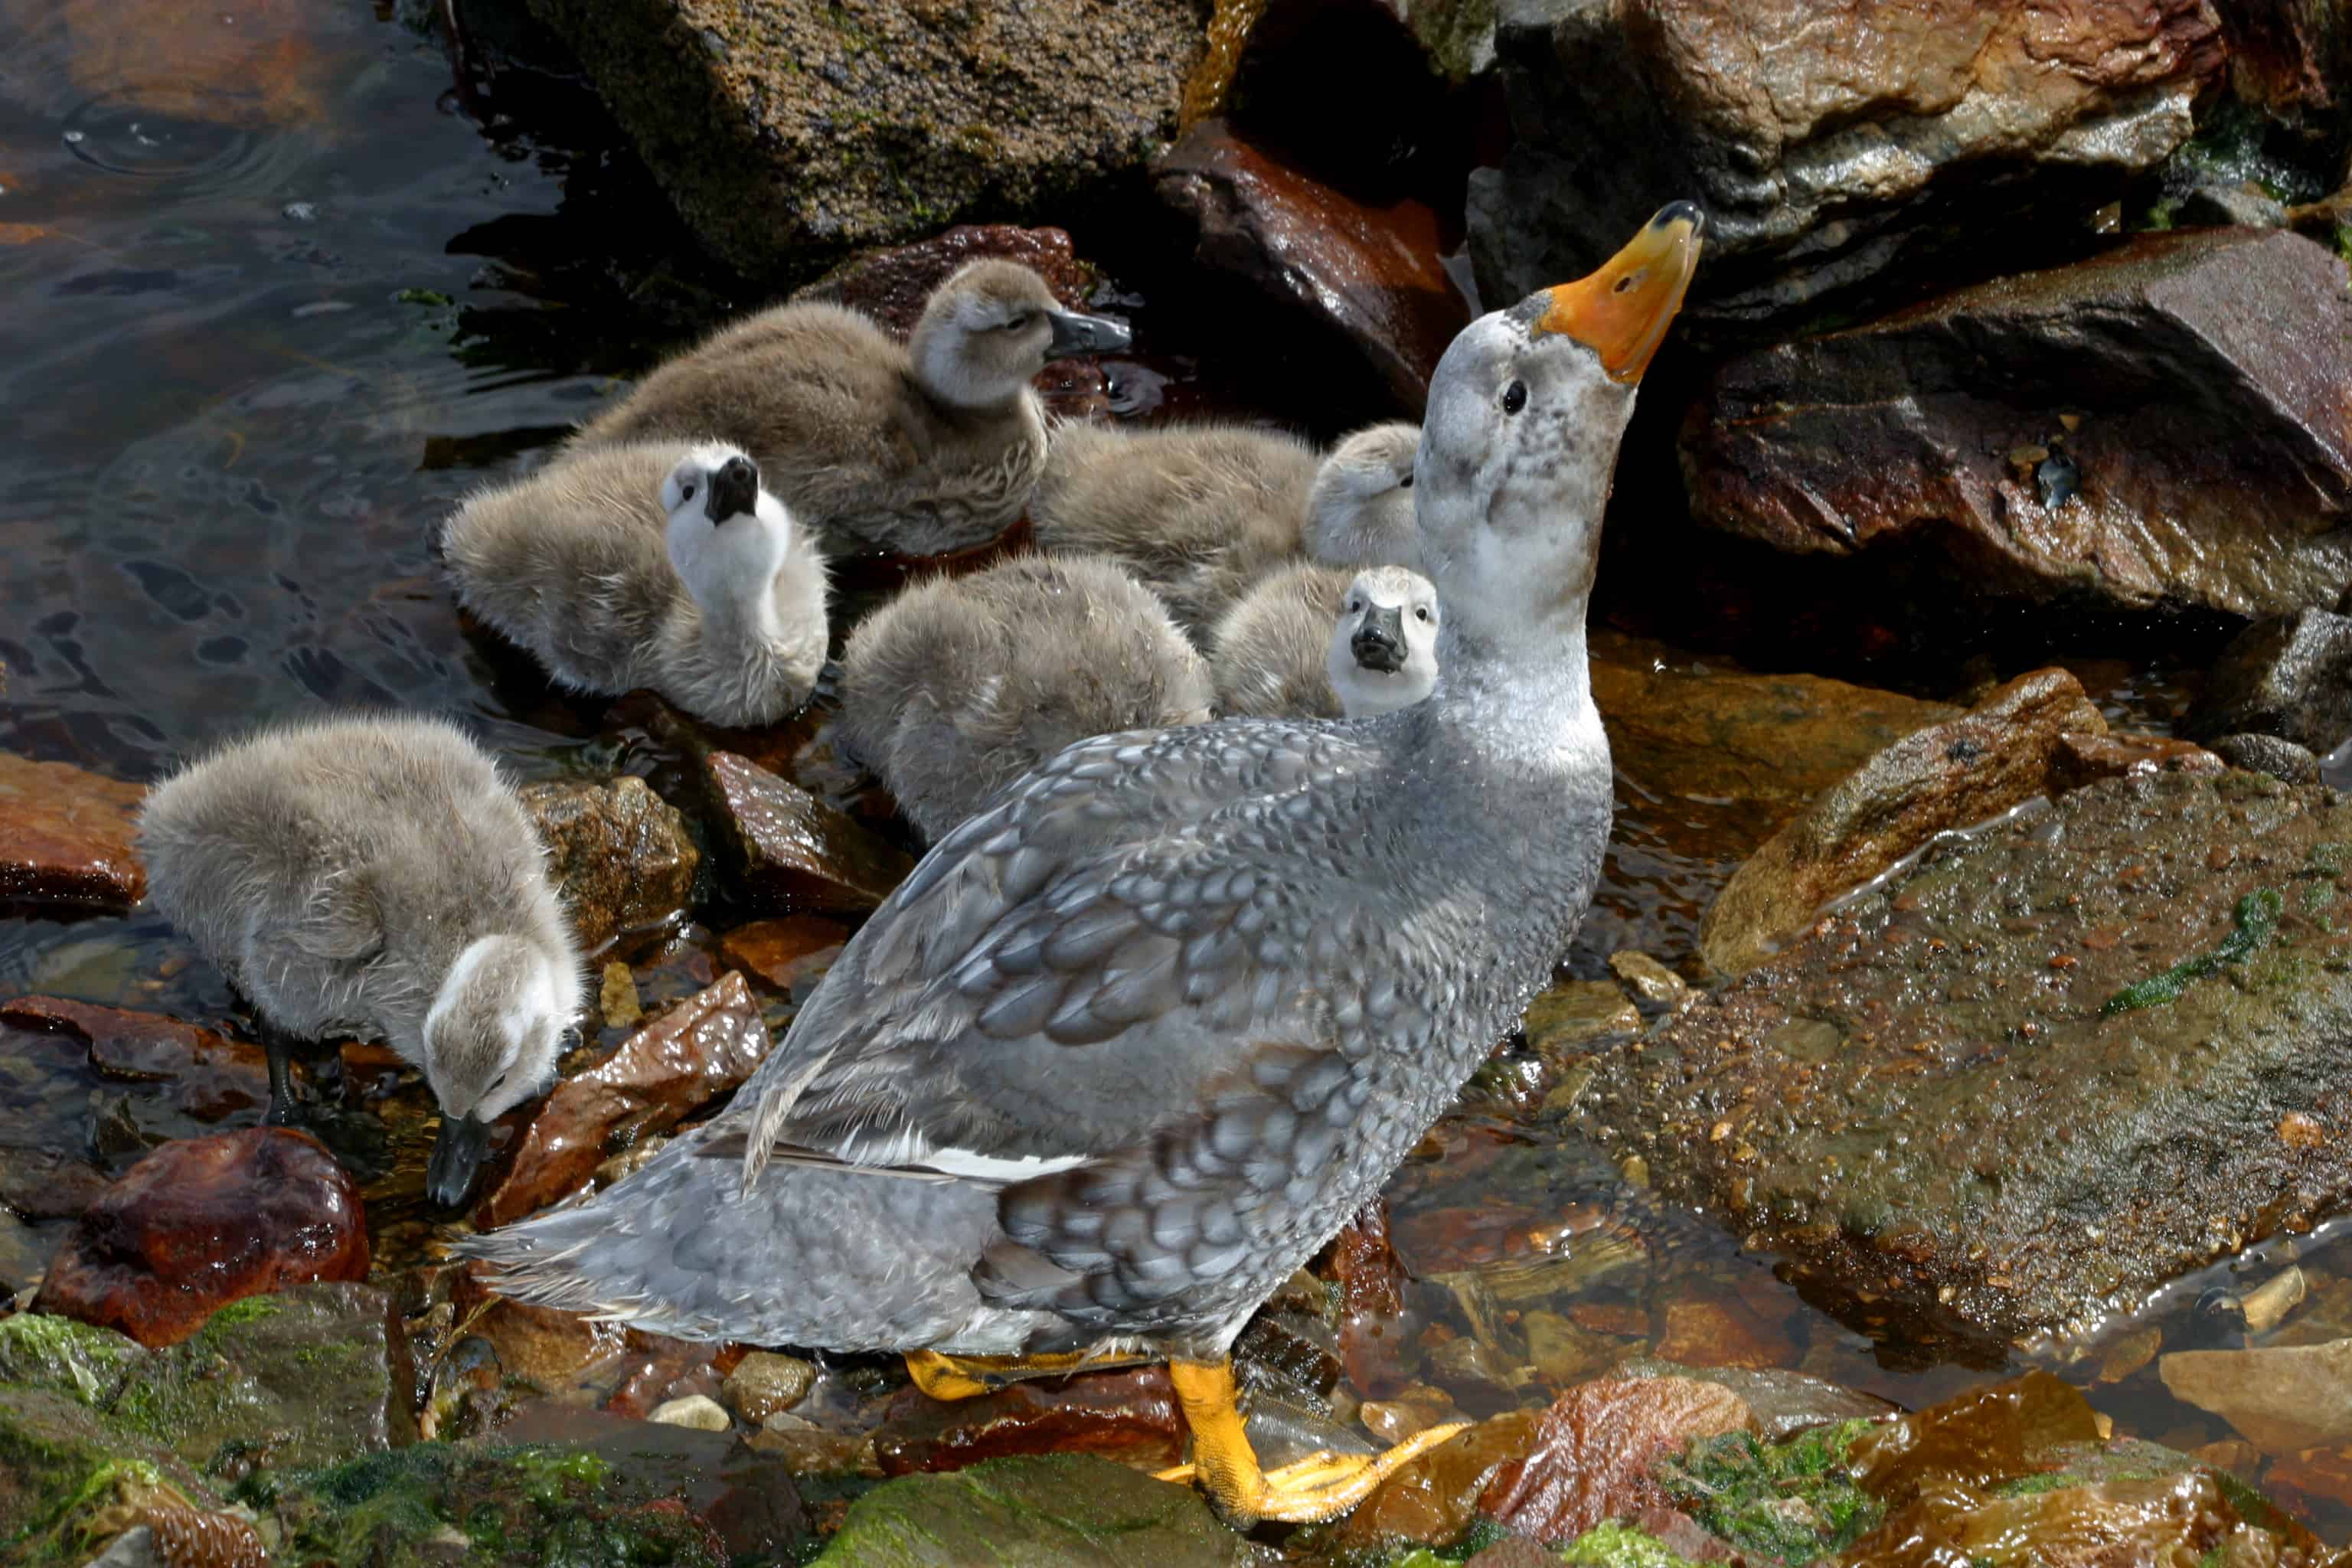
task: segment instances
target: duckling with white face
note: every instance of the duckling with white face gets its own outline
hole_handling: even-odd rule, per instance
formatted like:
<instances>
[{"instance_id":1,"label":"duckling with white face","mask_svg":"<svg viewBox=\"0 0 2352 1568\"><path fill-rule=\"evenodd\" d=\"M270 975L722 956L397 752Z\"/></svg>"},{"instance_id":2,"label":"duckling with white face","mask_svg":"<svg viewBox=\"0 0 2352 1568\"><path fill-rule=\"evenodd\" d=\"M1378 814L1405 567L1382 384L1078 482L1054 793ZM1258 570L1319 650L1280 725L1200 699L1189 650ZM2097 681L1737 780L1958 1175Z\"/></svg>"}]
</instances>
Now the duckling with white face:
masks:
<instances>
[{"instance_id":1,"label":"duckling with white face","mask_svg":"<svg viewBox=\"0 0 2352 1568\"><path fill-rule=\"evenodd\" d=\"M1217 623L1209 643L1219 714L1276 718L1367 718L1393 711L1428 697L1436 679L1439 612L1434 590L1425 578L1402 568L1382 566L1357 574L1299 561L1265 575Z\"/></svg>"},{"instance_id":2,"label":"duckling with white face","mask_svg":"<svg viewBox=\"0 0 2352 1568\"><path fill-rule=\"evenodd\" d=\"M783 719L807 700L827 652L826 562L784 506L761 485L761 470L740 447L651 439L576 453L522 480L472 495L446 525L442 545L464 605L503 635L534 653L562 686L602 696L650 688L697 716L727 726L760 725Z\"/></svg>"},{"instance_id":3,"label":"duckling with white face","mask_svg":"<svg viewBox=\"0 0 2352 1568\"><path fill-rule=\"evenodd\" d=\"M340 1037L380 1039L425 1074L442 1112L427 1174L427 1194L444 1205L461 1202L470 1188L497 1118L552 1085L558 1054L584 1000L583 965L546 871L543 849L530 818L488 757L446 723L420 718L371 715L283 725L226 746L153 788L142 809L138 844L149 875L149 898L253 1004L269 1058L272 1124L296 1118L290 1060Z\"/></svg>"},{"instance_id":4,"label":"duckling with white face","mask_svg":"<svg viewBox=\"0 0 2352 1568\"><path fill-rule=\"evenodd\" d=\"M1433 584L1416 572L1392 565L1370 568L1354 576L1329 638L1326 669L1346 717L1360 718L1390 713L1424 700L1433 689L1438 675L1437 648L1441 614Z\"/></svg>"},{"instance_id":5,"label":"duckling with white face","mask_svg":"<svg viewBox=\"0 0 2352 1568\"><path fill-rule=\"evenodd\" d=\"M1309 498L1301 540L1308 558L1328 567L1403 566L1418 572L1423 565L1420 529L1414 508L1413 473L1421 436L1420 426L1407 422L1388 422L1357 431L1341 441L1322 462Z\"/></svg>"},{"instance_id":6,"label":"duckling with white face","mask_svg":"<svg viewBox=\"0 0 2352 1568\"><path fill-rule=\"evenodd\" d=\"M995 539L1018 518L1044 468L1047 441L1044 409L1030 382L1051 359L1119 351L1131 341L1121 322L1064 310L1034 270L1013 261L988 258L967 264L938 286L905 345L860 312L822 301L784 304L737 321L651 373L621 404L584 426L572 440L573 451L658 437L683 441L725 439L751 455L794 515L817 530L830 547L926 555L970 548Z\"/></svg>"}]
</instances>

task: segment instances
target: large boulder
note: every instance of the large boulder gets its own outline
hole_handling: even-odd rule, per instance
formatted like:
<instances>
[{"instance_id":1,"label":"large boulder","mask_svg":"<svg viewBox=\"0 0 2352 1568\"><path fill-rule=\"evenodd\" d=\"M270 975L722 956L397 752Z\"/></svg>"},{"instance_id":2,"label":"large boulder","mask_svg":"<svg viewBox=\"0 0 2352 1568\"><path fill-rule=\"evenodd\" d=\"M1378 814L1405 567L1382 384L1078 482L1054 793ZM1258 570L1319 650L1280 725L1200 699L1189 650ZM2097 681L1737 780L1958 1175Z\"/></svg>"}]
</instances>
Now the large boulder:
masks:
<instances>
[{"instance_id":1,"label":"large boulder","mask_svg":"<svg viewBox=\"0 0 2352 1568\"><path fill-rule=\"evenodd\" d=\"M848 0L834 5L766 5L733 0L530 0L531 11L568 42L690 228L719 256L751 276L787 276L856 247L908 241L969 215L1008 216L1059 207L1145 162L1175 132L1183 79L1203 48L1207 0L1025 0L941 5L920 0Z\"/></svg>"},{"instance_id":2,"label":"large boulder","mask_svg":"<svg viewBox=\"0 0 2352 1568\"><path fill-rule=\"evenodd\" d=\"M2288 740L2315 754L2327 754L2352 736L2352 616L2315 609L2255 622L2225 647L2201 696L2181 726L2188 733L2207 738L2250 733Z\"/></svg>"},{"instance_id":3,"label":"large boulder","mask_svg":"<svg viewBox=\"0 0 2352 1568\"><path fill-rule=\"evenodd\" d=\"M2001 259L2066 231L2190 137L2192 102L2223 64L2221 29L2210 0L2119 5L2083 0L1504 0L1496 45L1516 142L1502 168L1473 176L1470 238L1483 297L1499 302L1590 269L1666 198L1695 198L1709 211L1708 256L1684 313L1694 323L1788 319L1949 259L1980 266L1988 224L1999 224Z\"/></svg>"},{"instance_id":4,"label":"large boulder","mask_svg":"<svg viewBox=\"0 0 2352 1568\"><path fill-rule=\"evenodd\" d=\"M1796 1281L1832 1310L1910 1323L1915 1343L1948 1332L1982 1345L2100 1316L2179 1274L2338 1210L2352 1194L2352 1141L2336 1135L2343 1078L2352 1064L2352 931L2339 908L2352 868L2352 808L2335 792L2251 775L2151 773L2098 784L2060 797L2049 812L1930 847L1917 862L1816 924L1780 955L1601 1061L1577 1110L1605 1144L1643 1159L1662 1193L1698 1203L1757 1247L1788 1255Z\"/></svg>"}]
</instances>

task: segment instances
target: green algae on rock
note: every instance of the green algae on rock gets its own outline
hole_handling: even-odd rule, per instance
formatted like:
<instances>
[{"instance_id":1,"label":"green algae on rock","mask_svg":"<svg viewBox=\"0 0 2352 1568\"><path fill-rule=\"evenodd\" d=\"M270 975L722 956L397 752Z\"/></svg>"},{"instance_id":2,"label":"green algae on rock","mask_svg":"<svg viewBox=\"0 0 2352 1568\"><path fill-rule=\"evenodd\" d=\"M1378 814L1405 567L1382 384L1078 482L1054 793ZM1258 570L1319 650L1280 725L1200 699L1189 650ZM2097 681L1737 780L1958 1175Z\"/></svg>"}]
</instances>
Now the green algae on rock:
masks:
<instances>
[{"instance_id":1,"label":"green algae on rock","mask_svg":"<svg viewBox=\"0 0 2352 1568\"><path fill-rule=\"evenodd\" d=\"M2124 988L2101 1005L2102 1016L2168 1004L2177 999L2189 984L2214 974L2228 966L2242 963L2270 943L2284 903L2279 889L2265 887L2245 896L2236 906L2233 933L2212 952L2186 959L2159 973Z\"/></svg>"},{"instance_id":2,"label":"green algae on rock","mask_svg":"<svg viewBox=\"0 0 2352 1568\"><path fill-rule=\"evenodd\" d=\"M1232 1568L1262 1561L1256 1548L1216 1521L1204 1500L1192 1489L1159 1481L1124 1466L1084 1454L997 1458L952 1473L908 1476L886 1484L854 1503L840 1531L816 1562L824 1568L953 1568L982 1562L1021 1563L1026 1568Z\"/></svg>"},{"instance_id":3,"label":"green algae on rock","mask_svg":"<svg viewBox=\"0 0 2352 1568\"><path fill-rule=\"evenodd\" d=\"M2009 1339L2088 1321L2271 1232L2311 1223L2352 1200L2352 1142L2280 1136L2290 1116L2329 1127L2352 1053L2352 928L2330 918L2352 820L2342 795L2250 774L2155 774L2109 781L2063 796L2048 813L1934 847L1914 866L1816 925L1790 950L1634 1044L1604 1055L1577 1111L1607 1147L1643 1158L1662 1194L1697 1201L1759 1248L1782 1252L1808 1297L1864 1329L1971 1341L1989 1352ZM2247 895L2274 884L2288 890L2272 943L2166 1005L2103 1016L2101 1005L2126 986L2223 942Z\"/></svg>"}]
</instances>

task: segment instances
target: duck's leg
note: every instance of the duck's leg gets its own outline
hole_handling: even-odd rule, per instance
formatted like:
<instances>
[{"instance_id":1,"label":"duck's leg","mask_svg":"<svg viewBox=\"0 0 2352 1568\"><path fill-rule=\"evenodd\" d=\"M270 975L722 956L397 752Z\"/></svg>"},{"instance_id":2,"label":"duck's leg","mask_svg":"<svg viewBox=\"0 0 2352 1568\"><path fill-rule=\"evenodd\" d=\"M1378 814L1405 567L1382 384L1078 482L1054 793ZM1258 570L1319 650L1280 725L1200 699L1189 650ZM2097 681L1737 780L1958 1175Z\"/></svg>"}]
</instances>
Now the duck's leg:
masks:
<instances>
[{"instance_id":1,"label":"duck's leg","mask_svg":"<svg viewBox=\"0 0 2352 1568\"><path fill-rule=\"evenodd\" d=\"M1333 1519L1351 1510L1406 1462L1465 1429L1466 1422L1433 1426L1377 1456L1319 1453L1270 1472L1260 1469L1237 1406L1230 1362L1171 1363L1169 1370L1192 1436L1192 1462L1160 1473L1160 1479L1199 1481L1221 1517L1244 1531L1263 1520L1304 1523Z\"/></svg>"},{"instance_id":2,"label":"duck's leg","mask_svg":"<svg viewBox=\"0 0 2352 1568\"><path fill-rule=\"evenodd\" d=\"M1139 1354L1105 1353L1090 1351L1023 1356L954 1357L928 1350L904 1352L907 1368L915 1385L928 1396L943 1402L969 1398L999 1391L1015 1382L1142 1364L1153 1358Z\"/></svg>"}]
</instances>

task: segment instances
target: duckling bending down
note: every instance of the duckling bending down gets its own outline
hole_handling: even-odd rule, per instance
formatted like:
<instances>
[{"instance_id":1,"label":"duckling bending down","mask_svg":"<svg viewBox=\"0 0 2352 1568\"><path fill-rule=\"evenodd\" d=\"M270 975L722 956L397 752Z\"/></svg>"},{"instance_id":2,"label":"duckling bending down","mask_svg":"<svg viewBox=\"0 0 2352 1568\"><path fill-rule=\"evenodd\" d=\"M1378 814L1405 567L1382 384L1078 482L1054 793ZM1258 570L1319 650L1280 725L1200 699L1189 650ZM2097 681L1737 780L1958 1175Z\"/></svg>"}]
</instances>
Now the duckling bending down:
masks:
<instances>
[{"instance_id":1,"label":"duckling bending down","mask_svg":"<svg viewBox=\"0 0 2352 1568\"><path fill-rule=\"evenodd\" d=\"M647 687L699 717L725 726L755 726L777 721L806 702L827 654L826 562L782 505L761 488L761 470L740 448L650 439L577 453L512 484L477 492L447 521L441 542L463 603L489 625L538 657L561 685L593 694L612 696Z\"/></svg>"},{"instance_id":2,"label":"duckling bending down","mask_svg":"<svg viewBox=\"0 0 2352 1568\"><path fill-rule=\"evenodd\" d=\"M1366 718L1391 712L1427 698L1435 682L1439 611L1434 588L1425 577L1400 566L1375 567L1354 574L1303 562L1269 574L1217 623L1210 657L1221 716Z\"/></svg>"},{"instance_id":3,"label":"duckling bending down","mask_svg":"<svg viewBox=\"0 0 2352 1568\"><path fill-rule=\"evenodd\" d=\"M1329 567L1404 566L1418 572L1424 569L1412 488L1421 427L1408 422L1389 422L1353 433L1334 448L1320 467L1308 499L1301 542L1309 559Z\"/></svg>"},{"instance_id":4,"label":"duckling bending down","mask_svg":"<svg viewBox=\"0 0 2352 1568\"><path fill-rule=\"evenodd\" d=\"M1029 383L1050 359L1123 350L1131 339L1120 322L1063 310L1037 273L1017 262L992 258L971 261L938 286L905 346L863 313L814 301L772 308L723 329L698 347L654 370L621 404L585 426L573 439L574 450L658 437L690 442L719 437L749 451L797 517L818 530L829 547L933 555L992 542L1017 520L1044 466L1047 434L1043 406Z\"/></svg>"},{"instance_id":5,"label":"duckling bending down","mask_svg":"<svg viewBox=\"0 0 2352 1568\"><path fill-rule=\"evenodd\" d=\"M1406 1459L1459 1430L1442 1425L1378 1456L1324 1456L1264 1473L1237 1415L1227 1352L1253 1310L1381 1186L1548 977L1597 885L1612 801L1608 744L1590 694L1584 624L1610 475L1638 381L1680 300L1696 258L1699 213L1677 204L1597 273L1473 322L1436 369L1414 491L1444 616L1438 686L1426 701L1379 719L1339 722L1244 718L1073 744L941 841L856 935L733 1105L595 1196L463 1245L515 1296L696 1339L908 1352L919 1384L946 1396L1074 1365L1167 1358L1192 1432L1194 1476L1230 1521L1328 1519L1350 1508Z\"/></svg>"},{"instance_id":6,"label":"duckling bending down","mask_svg":"<svg viewBox=\"0 0 2352 1568\"><path fill-rule=\"evenodd\" d=\"M1213 692L1208 668L1153 595L1113 563L1095 557L1028 555L968 575L939 577L908 588L857 626L843 652L840 714L849 749L874 768L908 818L934 841L985 805L1000 788L1034 769L1074 741L1113 731L1200 723L1208 719Z\"/></svg>"},{"instance_id":7,"label":"duckling bending down","mask_svg":"<svg viewBox=\"0 0 2352 1568\"><path fill-rule=\"evenodd\" d=\"M142 807L138 835L152 900L254 1004L268 1053L273 1124L291 1119L296 1102L288 1066L294 1051L342 1036L381 1039L424 1073L442 1112L426 1184L435 1202L455 1205L468 1193L498 1117L552 1085L560 1043L583 1003L583 961L564 919L531 821L488 757L451 726L433 719L386 716L338 718L281 726L226 746L153 788Z\"/></svg>"}]
</instances>

